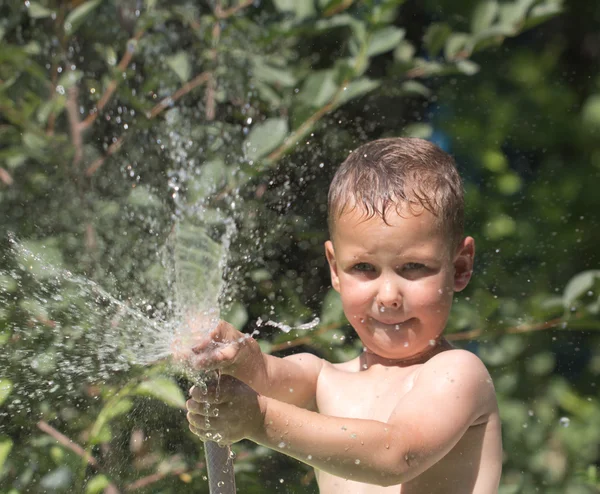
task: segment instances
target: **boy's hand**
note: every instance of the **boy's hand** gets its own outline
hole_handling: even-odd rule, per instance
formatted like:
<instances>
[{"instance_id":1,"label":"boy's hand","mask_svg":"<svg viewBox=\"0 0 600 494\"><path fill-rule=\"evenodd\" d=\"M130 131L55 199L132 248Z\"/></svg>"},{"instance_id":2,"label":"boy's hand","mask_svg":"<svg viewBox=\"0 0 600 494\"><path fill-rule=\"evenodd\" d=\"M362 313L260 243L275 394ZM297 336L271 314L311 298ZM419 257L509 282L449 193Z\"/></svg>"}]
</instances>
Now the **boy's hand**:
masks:
<instances>
[{"instance_id":1,"label":"boy's hand","mask_svg":"<svg viewBox=\"0 0 600 494\"><path fill-rule=\"evenodd\" d=\"M187 419L190 425L190 430L203 441L214 441L223 444L230 444L246 438L250 438L263 427L265 411L264 399L249 387L240 381L230 376L222 375L219 380L211 380L206 383L206 388L202 386L193 386L190 391L191 399L185 403L188 411Z\"/></svg>"},{"instance_id":2,"label":"boy's hand","mask_svg":"<svg viewBox=\"0 0 600 494\"><path fill-rule=\"evenodd\" d=\"M225 374L237 377L245 381L252 380L256 373L264 370L264 363L262 353L257 343L249 336L238 331L230 324L224 321L219 321L215 328L208 332L206 336L192 347L192 353L189 357L189 361L194 369L204 371L218 370Z\"/></svg>"}]
</instances>

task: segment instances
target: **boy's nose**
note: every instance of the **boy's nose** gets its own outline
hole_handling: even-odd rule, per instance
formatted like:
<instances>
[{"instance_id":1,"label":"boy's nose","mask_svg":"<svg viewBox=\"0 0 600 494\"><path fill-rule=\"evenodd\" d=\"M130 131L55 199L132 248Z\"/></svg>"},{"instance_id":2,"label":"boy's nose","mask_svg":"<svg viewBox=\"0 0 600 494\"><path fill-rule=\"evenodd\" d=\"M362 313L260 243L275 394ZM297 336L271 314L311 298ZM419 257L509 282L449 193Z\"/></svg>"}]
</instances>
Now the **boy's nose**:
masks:
<instances>
[{"instance_id":1,"label":"boy's nose","mask_svg":"<svg viewBox=\"0 0 600 494\"><path fill-rule=\"evenodd\" d=\"M402 302L402 297L399 290L397 286L389 281L385 281L380 287L376 299L376 303L380 309L400 309Z\"/></svg>"}]
</instances>

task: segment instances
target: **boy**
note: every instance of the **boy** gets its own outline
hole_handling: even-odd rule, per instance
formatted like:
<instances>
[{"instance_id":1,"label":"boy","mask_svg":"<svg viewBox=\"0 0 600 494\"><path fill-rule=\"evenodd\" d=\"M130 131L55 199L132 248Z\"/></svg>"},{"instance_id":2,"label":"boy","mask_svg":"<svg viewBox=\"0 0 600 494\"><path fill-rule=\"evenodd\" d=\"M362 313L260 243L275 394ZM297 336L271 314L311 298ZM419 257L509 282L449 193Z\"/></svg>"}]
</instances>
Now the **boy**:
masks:
<instances>
[{"instance_id":1,"label":"boy","mask_svg":"<svg viewBox=\"0 0 600 494\"><path fill-rule=\"evenodd\" d=\"M195 369L219 369L223 375L219 383L210 383L207 389L192 388L187 406L190 429L204 441L219 434L225 444L246 438L315 467L320 493L487 494L497 493L501 469L501 441L500 422L493 384L483 364L473 353L453 348L442 336L455 292L464 289L471 276L475 249L472 237L463 237L463 196L461 182L452 158L434 145L421 139L396 138L378 140L359 147L345 161L334 176L329 193L329 227L331 239L324 244L334 289L340 293L345 314L364 345L364 353L350 361L334 365L307 353L282 358L262 354L257 342L222 321L188 356Z\"/></svg>"}]
</instances>

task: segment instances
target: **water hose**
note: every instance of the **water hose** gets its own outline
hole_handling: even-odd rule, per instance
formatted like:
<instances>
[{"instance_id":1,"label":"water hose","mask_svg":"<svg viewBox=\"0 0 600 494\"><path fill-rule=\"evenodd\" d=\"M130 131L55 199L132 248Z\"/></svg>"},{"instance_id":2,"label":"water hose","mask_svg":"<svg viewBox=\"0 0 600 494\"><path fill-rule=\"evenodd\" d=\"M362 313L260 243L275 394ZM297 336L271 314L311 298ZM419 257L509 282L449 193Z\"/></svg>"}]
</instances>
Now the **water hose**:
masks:
<instances>
[{"instance_id":1,"label":"water hose","mask_svg":"<svg viewBox=\"0 0 600 494\"><path fill-rule=\"evenodd\" d=\"M209 482L209 489L211 494L236 494L235 478L233 466L233 460L231 454L230 446L220 446L217 442L208 441L204 443L206 463Z\"/></svg>"}]
</instances>

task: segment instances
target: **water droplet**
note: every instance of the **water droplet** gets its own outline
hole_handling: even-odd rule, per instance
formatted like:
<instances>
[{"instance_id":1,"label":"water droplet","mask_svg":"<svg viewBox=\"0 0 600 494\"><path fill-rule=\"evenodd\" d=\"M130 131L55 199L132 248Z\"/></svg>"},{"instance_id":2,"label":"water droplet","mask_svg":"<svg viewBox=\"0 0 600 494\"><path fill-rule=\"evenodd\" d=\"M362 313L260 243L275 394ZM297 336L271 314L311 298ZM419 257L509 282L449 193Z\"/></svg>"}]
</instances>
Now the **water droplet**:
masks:
<instances>
[{"instance_id":1,"label":"water droplet","mask_svg":"<svg viewBox=\"0 0 600 494\"><path fill-rule=\"evenodd\" d=\"M570 419L567 417L561 417L559 422L562 427L569 427L570 423Z\"/></svg>"},{"instance_id":2,"label":"water droplet","mask_svg":"<svg viewBox=\"0 0 600 494\"><path fill-rule=\"evenodd\" d=\"M434 339L430 339L429 341L429 345L431 346L435 346L436 342Z\"/></svg>"},{"instance_id":3,"label":"water droplet","mask_svg":"<svg viewBox=\"0 0 600 494\"><path fill-rule=\"evenodd\" d=\"M278 445L279 448L285 448L286 444L284 441L281 441Z\"/></svg>"},{"instance_id":4,"label":"water droplet","mask_svg":"<svg viewBox=\"0 0 600 494\"><path fill-rule=\"evenodd\" d=\"M223 481L219 481L217 484L218 487L223 487L225 484L225 482Z\"/></svg>"},{"instance_id":5,"label":"water droplet","mask_svg":"<svg viewBox=\"0 0 600 494\"><path fill-rule=\"evenodd\" d=\"M358 459L356 459L355 462L356 465L359 465L360 464L360 460Z\"/></svg>"}]
</instances>

